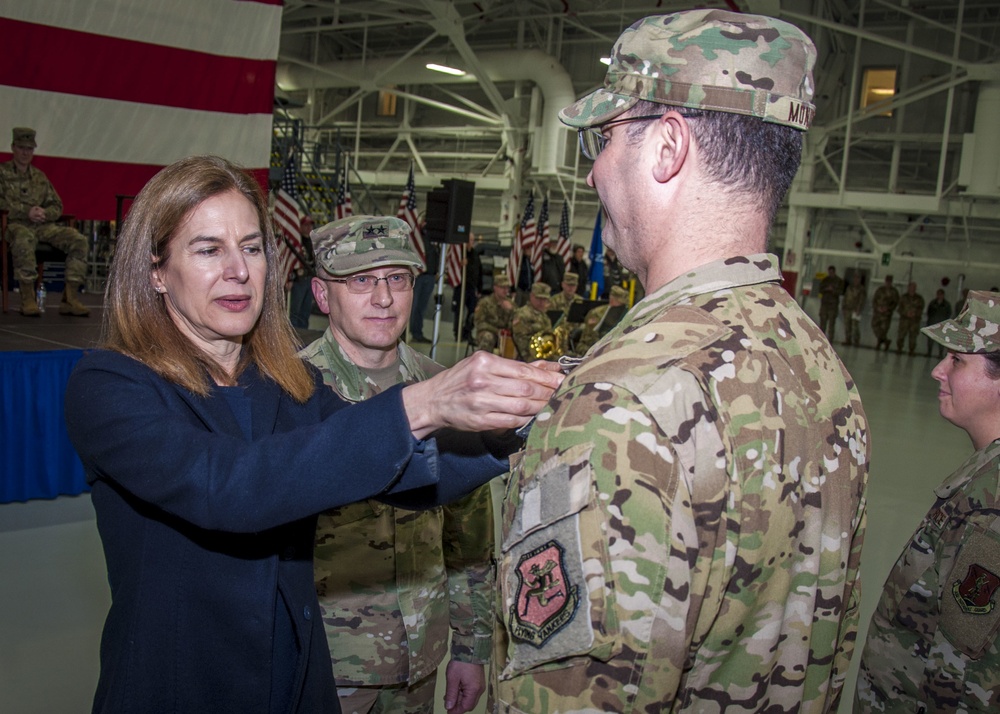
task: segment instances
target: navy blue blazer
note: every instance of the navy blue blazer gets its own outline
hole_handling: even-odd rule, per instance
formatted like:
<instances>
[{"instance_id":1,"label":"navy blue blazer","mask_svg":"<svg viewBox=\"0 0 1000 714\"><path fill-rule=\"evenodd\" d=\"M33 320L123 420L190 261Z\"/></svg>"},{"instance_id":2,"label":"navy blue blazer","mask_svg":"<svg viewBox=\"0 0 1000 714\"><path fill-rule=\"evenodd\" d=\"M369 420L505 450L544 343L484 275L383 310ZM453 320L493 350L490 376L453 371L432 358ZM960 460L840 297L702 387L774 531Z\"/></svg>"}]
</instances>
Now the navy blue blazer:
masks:
<instances>
[{"instance_id":1,"label":"navy blue blazer","mask_svg":"<svg viewBox=\"0 0 1000 714\"><path fill-rule=\"evenodd\" d=\"M341 401L317 379L317 391L307 403L299 405L252 368L239 380L252 406L252 439L248 441L226 398L217 392L205 399L163 379L137 361L116 353L96 350L82 358L70 378L65 401L68 432L86 470L106 559L112 599L101 642L101 672L93 708L95 712L241 712L339 712L334 681L313 583L312 550L317 512L377 495L400 505L423 506L449 501L507 470L506 458L486 452L481 441L446 438L420 441L411 436L398 387L355 406ZM299 649L298 661L277 650L283 642Z\"/></svg>"}]
</instances>

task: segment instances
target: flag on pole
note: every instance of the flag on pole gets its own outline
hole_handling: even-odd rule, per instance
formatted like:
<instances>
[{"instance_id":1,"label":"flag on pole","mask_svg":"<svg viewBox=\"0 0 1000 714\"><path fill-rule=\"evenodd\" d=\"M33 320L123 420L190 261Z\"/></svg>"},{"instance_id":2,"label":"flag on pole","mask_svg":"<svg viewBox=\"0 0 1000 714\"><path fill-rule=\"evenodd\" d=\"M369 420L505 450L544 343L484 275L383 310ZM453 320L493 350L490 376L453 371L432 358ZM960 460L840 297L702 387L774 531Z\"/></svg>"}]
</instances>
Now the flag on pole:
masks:
<instances>
[{"instance_id":1,"label":"flag on pole","mask_svg":"<svg viewBox=\"0 0 1000 714\"><path fill-rule=\"evenodd\" d=\"M463 266L465 255L465 244L449 244L446 253L446 261L445 278L448 284L453 288L457 287L463 281Z\"/></svg>"},{"instance_id":2,"label":"flag on pole","mask_svg":"<svg viewBox=\"0 0 1000 714\"><path fill-rule=\"evenodd\" d=\"M601 219L602 211L599 207L595 223L589 257L591 262L591 266L589 279L591 284L592 298L598 297L604 292L604 263L602 243L602 238ZM596 294L593 292L596 285Z\"/></svg>"},{"instance_id":3,"label":"flag on pole","mask_svg":"<svg viewBox=\"0 0 1000 714\"><path fill-rule=\"evenodd\" d=\"M413 167L411 163L407 183L404 189L397 212L397 217L405 221L412 229L411 237L414 247L422 262L426 265L426 253L423 241L417 210Z\"/></svg>"},{"instance_id":4,"label":"flag on pole","mask_svg":"<svg viewBox=\"0 0 1000 714\"><path fill-rule=\"evenodd\" d=\"M549 214L549 204L547 196L543 201L537 224L539 231L536 237L535 245L532 250L532 265L535 281L541 280L542 274L542 266L544 253L547 249L550 237Z\"/></svg>"},{"instance_id":5,"label":"flag on pole","mask_svg":"<svg viewBox=\"0 0 1000 714\"><path fill-rule=\"evenodd\" d=\"M533 256L533 252L536 240L536 224L534 218L534 200L532 191L529 196L518 232L515 234L508 266L508 276L514 289L518 289L518 279L522 263L526 256L530 262Z\"/></svg>"},{"instance_id":6,"label":"flag on pole","mask_svg":"<svg viewBox=\"0 0 1000 714\"><path fill-rule=\"evenodd\" d=\"M559 228L557 243L557 252L562 256L564 264L564 269L568 269L572 255L572 245L569 238L570 232L568 204L564 201Z\"/></svg>"},{"instance_id":7,"label":"flag on pole","mask_svg":"<svg viewBox=\"0 0 1000 714\"><path fill-rule=\"evenodd\" d=\"M283 279L283 285L290 280L294 271L305 267L304 261L305 251L301 240L302 222L305 215L298 198L296 157L292 153L286 163L280 187L276 190L273 211L273 218L277 228L277 240L279 273Z\"/></svg>"},{"instance_id":8,"label":"flag on pole","mask_svg":"<svg viewBox=\"0 0 1000 714\"><path fill-rule=\"evenodd\" d=\"M338 188L335 210L336 219L341 219L353 215L351 195L349 185L349 162L345 161L345 165L343 174L343 178Z\"/></svg>"}]
</instances>

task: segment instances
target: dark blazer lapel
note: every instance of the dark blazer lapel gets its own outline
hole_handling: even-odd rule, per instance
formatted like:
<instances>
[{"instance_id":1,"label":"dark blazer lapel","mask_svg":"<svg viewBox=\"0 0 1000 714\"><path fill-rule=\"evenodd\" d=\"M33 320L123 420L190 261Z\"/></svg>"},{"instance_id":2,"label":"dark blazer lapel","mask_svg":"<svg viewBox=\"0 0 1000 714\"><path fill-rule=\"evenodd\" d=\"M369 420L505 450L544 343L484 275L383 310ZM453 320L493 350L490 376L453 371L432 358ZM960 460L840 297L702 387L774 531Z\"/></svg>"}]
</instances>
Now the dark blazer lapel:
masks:
<instances>
[{"instance_id":1,"label":"dark blazer lapel","mask_svg":"<svg viewBox=\"0 0 1000 714\"><path fill-rule=\"evenodd\" d=\"M252 410L252 432L254 440L274 433L276 425L282 392L279 386L271 380L261 376L256 367L251 365L247 369L240 381L251 400Z\"/></svg>"}]
</instances>

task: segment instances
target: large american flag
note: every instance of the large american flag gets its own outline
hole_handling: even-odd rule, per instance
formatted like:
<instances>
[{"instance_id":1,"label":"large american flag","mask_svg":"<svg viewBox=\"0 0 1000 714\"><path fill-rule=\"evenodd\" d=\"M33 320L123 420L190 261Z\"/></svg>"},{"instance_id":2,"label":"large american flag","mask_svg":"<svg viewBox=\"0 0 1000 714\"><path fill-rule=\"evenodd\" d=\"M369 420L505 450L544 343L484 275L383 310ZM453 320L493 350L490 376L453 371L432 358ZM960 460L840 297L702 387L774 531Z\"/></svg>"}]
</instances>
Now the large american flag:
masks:
<instances>
[{"instance_id":1,"label":"large american flag","mask_svg":"<svg viewBox=\"0 0 1000 714\"><path fill-rule=\"evenodd\" d=\"M543 201L537 224L539 228L535 243L532 250L532 256L531 260L535 281L541 280L542 270L543 254L547 249L550 235L549 216L549 204L547 196Z\"/></svg>"},{"instance_id":2,"label":"large american flag","mask_svg":"<svg viewBox=\"0 0 1000 714\"><path fill-rule=\"evenodd\" d=\"M426 265L426 254L421 231L417 209L413 168L411 163L407 184L404 189L397 212L397 216L411 226L412 232L411 237L415 248L422 262Z\"/></svg>"},{"instance_id":3,"label":"large american flag","mask_svg":"<svg viewBox=\"0 0 1000 714\"><path fill-rule=\"evenodd\" d=\"M296 161L294 156L290 156L286 164L281 184L275 195L273 215L277 228L279 271L286 283L291 278L293 272L304 266L302 259L305 253L301 239L303 219L305 215L298 198Z\"/></svg>"},{"instance_id":4,"label":"large american flag","mask_svg":"<svg viewBox=\"0 0 1000 714\"><path fill-rule=\"evenodd\" d=\"M531 260L536 240L536 225L534 217L534 198L532 192L527 202L519 229L513 240L511 253L508 263L508 276L511 280L511 284L516 290L518 277L523 257L528 256Z\"/></svg>"},{"instance_id":5,"label":"large american flag","mask_svg":"<svg viewBox=\"0 0 1000 714\"><path fill-rule=\"evenodd\" d=\"M338 188L335 210L335 216L338 220L353 215L352 202L349 184L349 165L345 163L343 177Z\"/></svg>"},{"instance_id":6,"label":"large american flag","mask_svg":"<svg viewBox=\"0 0 1000 714\"><path fill-rule=\"evenodd\" d=\"M3 0L0 4L0 33L5 61L0 61L0 127L28 126L37 130L38 151L34 164L49 176L64 202L64 210L80 219L114 220L117 194L135 195L161 167L192 154L217 154L251 170L265 187L270 158L275 67L279 47L282 0L213 0L208 12L204 0L172 0L168 5L147 0ZM0 161L9 159L10 153L0 153Z\"/></svg>"}]
</instances>

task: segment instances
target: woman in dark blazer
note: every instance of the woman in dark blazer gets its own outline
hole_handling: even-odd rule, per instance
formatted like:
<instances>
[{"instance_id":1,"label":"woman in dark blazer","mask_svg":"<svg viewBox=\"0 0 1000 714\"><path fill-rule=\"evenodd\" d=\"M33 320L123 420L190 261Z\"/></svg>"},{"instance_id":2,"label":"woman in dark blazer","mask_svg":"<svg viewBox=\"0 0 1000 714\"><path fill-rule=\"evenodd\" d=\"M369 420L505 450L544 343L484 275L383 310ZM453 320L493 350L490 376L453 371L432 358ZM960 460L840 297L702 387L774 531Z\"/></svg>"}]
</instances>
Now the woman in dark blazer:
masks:
<instances>
[{"instance_id":1,"label":"woman in dark blazer","mask_svg":"<svg viewBox=\"0 0 1000 714\"><path fill-rule=\"evenodd\" d=\"M386 392L382 396L348 408L295 356L296 338L283 313L282 286L266 202L252 177L220 158L195 156L163 169L140 193L121 232L107 290L103 348L82 358L67 385L66 413L70 436L86 468L106 558L112 601L101 644L101 671L94 712L339 712L313 585L311 556L316 512L373 496L413 507L450 500L506 470L512 438L460 435L441 427L480 430L519 426L542 406L560 379L553 373L479 354L434 379Z\"/></svg>"}]
</instances>

